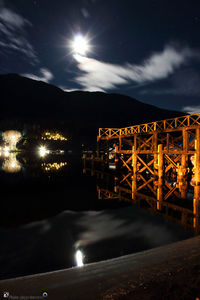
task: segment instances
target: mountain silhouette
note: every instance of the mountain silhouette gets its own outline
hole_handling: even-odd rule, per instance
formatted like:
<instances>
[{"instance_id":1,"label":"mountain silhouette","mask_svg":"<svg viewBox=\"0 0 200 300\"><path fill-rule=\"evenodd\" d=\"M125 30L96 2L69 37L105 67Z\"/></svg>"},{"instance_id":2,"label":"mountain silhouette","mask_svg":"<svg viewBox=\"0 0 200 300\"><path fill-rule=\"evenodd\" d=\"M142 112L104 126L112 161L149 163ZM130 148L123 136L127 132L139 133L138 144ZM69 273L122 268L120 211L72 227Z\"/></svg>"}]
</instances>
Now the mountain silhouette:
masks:
<instances>
[{"instance_id":1,"label":"mountain silhouette","mask_svg":"<svg viewBox=\"0 0 200 300\"><path fill-rule=\"evenodd\" d=\"M87 141L96 141L96 137L99 127L122 127L180 116L184 113L159 108L152 105L146 104L130 97L119 94L111 94L100 92L87 92L83 91L65 92L57 87L47 83L26 78L16 74L7 74L5 75L0 75L0 96L1 100L0 123L2 128L23 126L24 123L39 124L43 127L60 128L67 131L75 139L79 140L81 143Z\"/></svg>"}]
</instances>

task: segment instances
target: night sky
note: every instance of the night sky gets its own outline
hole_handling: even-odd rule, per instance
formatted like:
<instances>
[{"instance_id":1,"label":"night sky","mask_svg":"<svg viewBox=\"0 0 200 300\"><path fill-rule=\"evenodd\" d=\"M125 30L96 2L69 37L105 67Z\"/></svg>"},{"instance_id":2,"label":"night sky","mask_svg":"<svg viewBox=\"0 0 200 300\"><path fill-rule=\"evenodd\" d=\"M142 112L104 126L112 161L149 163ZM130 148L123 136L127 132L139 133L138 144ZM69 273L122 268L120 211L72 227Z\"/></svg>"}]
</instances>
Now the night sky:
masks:
<instances>
[{"instance_id":1,"label":"night sky","mask_svg":"<svg viewBox=\"0 0 200 300\"><path fill-rule=\"evenodd\" d=\"M71 1L63 0L0 0L0 74L16 73L53 84L67 91L75 90L102 91L110 93L118 93L128 95L141 101L164 108L180 110L193 113L200 112L200 0L173 0L75 0ZM72 47L73 39L81 34L88 43L88 51L84 53L75 53Z\"/></svg>"}]
</instances>

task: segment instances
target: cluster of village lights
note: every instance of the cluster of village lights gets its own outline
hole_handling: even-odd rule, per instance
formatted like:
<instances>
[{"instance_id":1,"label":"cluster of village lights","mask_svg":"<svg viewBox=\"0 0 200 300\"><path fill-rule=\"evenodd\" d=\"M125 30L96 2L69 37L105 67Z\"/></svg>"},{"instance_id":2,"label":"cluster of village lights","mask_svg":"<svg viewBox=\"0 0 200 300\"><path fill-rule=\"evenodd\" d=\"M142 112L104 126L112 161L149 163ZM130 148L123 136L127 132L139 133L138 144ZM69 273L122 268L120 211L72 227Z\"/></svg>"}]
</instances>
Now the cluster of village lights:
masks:
<instances>
[{"instance_id":1,"label":"cluster of village lights","mask_svg":"<svg viewBox=\"0 0 200 300\"><path fill-rule=\"evenodd\" d=\"M67 138L66 138L62 135L59 133L55 133L47 131L42 135L42 139L45 140L54 140L67 141Z\"/></svg>"},{"instance_id":2,"label":"cluster of village lights","mask_svg":"<svg viewBox=\"0 0 200 300\"><path fill-rule=\"evenodd\" d=\"M10 130L3 132L3 140L5 141L5 145L4 146L0 146L0 156L2 155L6 157L10 156L9 155L9 152L16 151L16 147L17 141L18 143L21 138L21 133L15 130Z\"/></svg>"},{"instance_id":3,"label":"cluster of village lights","mask_svg":"<svg viewBox=\"0 0 200 300\"><path fill-rule=\"evenodd\" d=\"M20 140L22 137L21 133L19 131L13 130L8 130L3 133L3 138L6 143L8 146L8 151L11 150L15 151L16 149L16 145Z\"/></svg>"},{"instance_id":4,"label":"cluster of village lights","mask_svg":"<svg viewBox=\"0 0 200 300\"><path fill-rule=\"evenodd\" d=\"M55 171L54 170L56 171L62 168L67 165L67 162L56 163L56 162L54 163L42 163L42 165L41 165L44 170L45 171L47 172L51 171Z\"/></svg>"}]
</instances>

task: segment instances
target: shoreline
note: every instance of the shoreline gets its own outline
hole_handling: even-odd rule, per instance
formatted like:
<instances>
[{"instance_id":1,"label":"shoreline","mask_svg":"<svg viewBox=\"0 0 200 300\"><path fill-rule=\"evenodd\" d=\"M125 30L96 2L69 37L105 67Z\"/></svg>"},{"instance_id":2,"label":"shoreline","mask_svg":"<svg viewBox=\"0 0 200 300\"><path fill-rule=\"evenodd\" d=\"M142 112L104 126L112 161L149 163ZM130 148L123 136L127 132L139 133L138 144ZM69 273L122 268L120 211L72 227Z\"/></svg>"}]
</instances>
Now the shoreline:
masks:
<instances>
[{"instance_id":1,"label":"shoreline","mask_svg":"<svg viewBox=\"0 0 200 300\"><path fill-rule=\"evenodd\" d=\"M41 296L44 291L48 293L48 299L108 299L170 299L195 299L200 296L200 236L196 236L188 239L164 246L108 260L73 268L9 279L0 281L0 292L8 291L13 296L25 296L28 298Z\"/></svg>"}]
</instances>

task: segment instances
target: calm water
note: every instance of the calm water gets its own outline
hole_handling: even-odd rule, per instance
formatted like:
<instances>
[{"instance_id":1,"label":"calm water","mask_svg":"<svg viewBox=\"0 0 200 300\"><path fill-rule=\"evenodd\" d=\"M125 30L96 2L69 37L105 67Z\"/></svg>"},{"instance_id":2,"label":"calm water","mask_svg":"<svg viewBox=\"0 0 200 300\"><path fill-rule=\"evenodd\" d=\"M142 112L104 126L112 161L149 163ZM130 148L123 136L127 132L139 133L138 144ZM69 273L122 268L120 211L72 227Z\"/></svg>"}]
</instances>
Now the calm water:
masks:
<instances>
[{"instance_id":1,"label":"calm water","mask_svg":"<svg viewBox=\"0 0 200 300\"><path fill-rule=\"evenodd\" d=\"M175 213L169 213L170 208L173 212L173 207L168 207L168 213L171 217L166 218L166 207L158 213L143 199L133 205L123 201L116 196L113 198L115 180L112 171L100 172L83 171L81 158L75 158L71 156L57 155L39 158L35 155L23 156L12 154L1 160L0 182L1 188L0 233L1 246L0 251L0 279L8 278L72 267L77 264L75 257L77 250L81 251L84 257L82 263L89 263L120 256L163 245L193 236L192 226L187 229L180 225L183 220L175 208Z\"/></svg>"}]
</instances>

